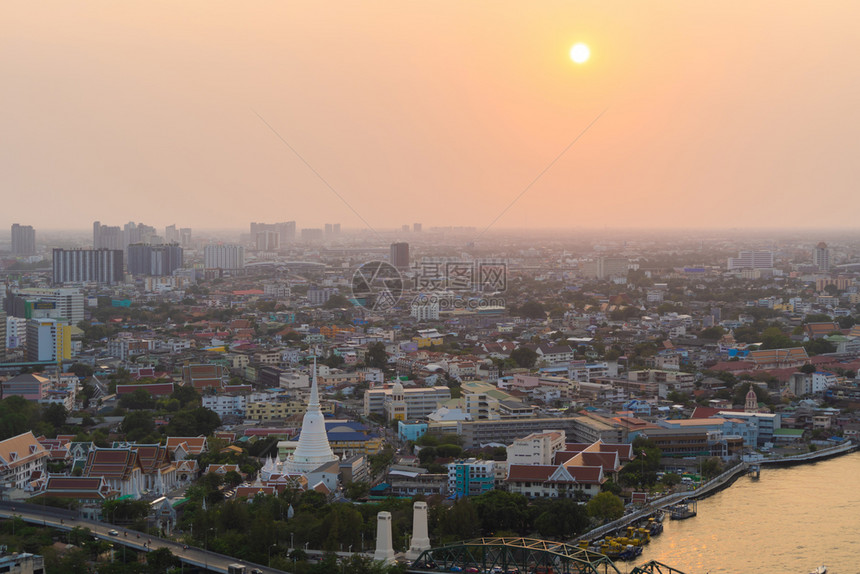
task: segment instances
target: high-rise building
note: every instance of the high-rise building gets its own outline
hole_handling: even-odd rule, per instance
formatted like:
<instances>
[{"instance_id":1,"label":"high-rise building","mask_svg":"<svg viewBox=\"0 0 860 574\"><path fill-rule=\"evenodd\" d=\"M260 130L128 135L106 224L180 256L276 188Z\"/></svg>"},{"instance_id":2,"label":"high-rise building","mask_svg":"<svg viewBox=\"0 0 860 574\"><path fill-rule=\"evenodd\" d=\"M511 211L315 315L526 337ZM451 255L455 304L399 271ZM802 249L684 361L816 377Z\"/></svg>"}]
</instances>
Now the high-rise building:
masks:
<instances>
[{"instance_id":1,"label":"high-rise building","mask_svg":"<svg viewBox=\"0 0 860 574\"><path fill-rule=\"evenodd\" d=\"M35 235L35 231L33 227L28 225L20 225L16 223L11 226L11 249L13 255L34 255L36 252Z\"/></svg>"},{"instance_id":2,"label":"high-rise building","mask_svg":"<svg viewBox=\"0 0 860 574\"><path fill-rule=\"evenodd\" d=\"M128 249L128 271L131 275L162 276L171 276L176 269L182 268L183 262L183 249L179 245L175 244L152 245L148 244L131 244Z\"/></svg>"},{"instance_id":3,"label":"high-rise building","mask_svg":"<svg viewBox=\"0 0 860 574\"><path fill-rule=\"evenodd\" d=\"M123 251L119 249L76 249L70 250L55 248L53 252L53 284L76 283L87 283L114 284L123 282Z\"/></svg>"},{"instance_id":4,"label":"high-rise building","mask_svg":"<svg viewBox=\"0 0 860 574\"><path fill-rule=\"evenodd\" d=\"M7 316L5 312L0 311L0 362L4 361L6 360L7 338Z\"/></svg>"},{"instance_id":5,"label":"high-rise building","mask_svg":"<svg viewBox=\"0 0 860 574\"><path fill-rule=\"evenodd\" d=\"M68 320L73 326L84 319L84 296L80 289L72 288L9 288L6 295L5 310L10 316L28 319L38 319L47 318Z\"/></svg>"},{"instance_id":6,"label":"high-rise building","mask_svg":"<svg viewBox=\"0 0 860 574\"><path fill-rule=\"evenodd\" d=\"M117 226L102 226L98 220L93 223L93 250L104 249L121 250L124 248L123 241L123 236L122 229Z\"/></svg>"},{"instance_id":7,"label":"high-rise building","mask_svg":"<svg viewBox=\"0 0 860 574\"><path fill-rule=\"evenodd\" d=\"M71 358L71 330L66 322L53 319L31 319L27 325L27 360L36 362L55 361Z\"/></svg>"},{"instance_id":8,"label":"high-rise building","mask_svg":"<svg viewBox=\"0 0 860 574\"><path fill-rule=\"evenodd\" d=\"M204 263L205 267L211 269L238 270L244 268L244 247L233 244L209 244L204 249Z\"/></svg>"},{"instance_id":9,"label":"high-rise building","mask_svg":"<svg viewBox=\"0 0 860 574\"><path fill-rule=\"evenodd\" d=\"M600 279L607 279L613 277L625 277L629 269L629 260L625 258L611 257L601 257L585 263L582 267L582 272L584 276L593 277Z\"/></svg>"},{"instance_id":10,"label":"high-rise building","mask_svg":"<svg viewBox=\"0 0 860 574\"><path fill-rule=\"evenodd\" d=\"M165 236L164 238L166 243L177 243L180 241L180 237L179 232L175 224L165 227Z\"/></svg>"},{"instance_id":11,"label":"high-rise building","mask_svg":"<svg viewBox=\"0 0 860 574\"><path fill-rule=\"evenodd\" d=\"M769 269L773 268L774 258L772 251L740 251L737 258L728 258L728 270L749 268L756 269Z\"/></svg>"},{"instance_id":12,"label":"high-rise building","mask_svg":"<svg viewBox=\"0 0 860 574\"><path fill-rule=\"evenodd\" d=\"M332 235L333 231L333 227L331 223L326 223L324 226L324 234L326 237L330 237Z\"/></svg>"},{"instance_id":13,"label":"high-rise building","mask_svg":"<svg viewBox=\"0 0 860 574\"><path fill-rule=\"evenodd\" d=\"M321 242L324 237L324 233L323 229L319 228L305 228L301 230L301 240L304 242Z\"/></svg>"},{"instance_id":14,"label":"high-rise building","mask_svg":"<svg viewBox=\"0 0 860 574\"><path fill-rule=\"evenodd\" d=\"M258 231L255 237L256 249L259 251L276 251L280 249L280 233L273 230L265 230L263 231Z\"/></svg>"},{"instance_id":15,"label":"high-rise building","mask_svg":"<svg viewBox=\"0 0 860 574\"><path fill-rule=\"evenodd\" d=\"M279 244L282 246L295 240L296 229L296 225L295 221L282 222L270 224L264 223L250 222L250 234L252 239L256 240L257 234L264 231L273 231L279 233Z\"/></svg>"},{"instance_id":16,"label":"high-rise building","mask_svg":"<svg viewBox=\"0 0 860 574\"><path fill-rule=\"evenodd\" d=\"M6 338L5 347L7 351L11 349L16 349L20 347L24 347L26 342L26 328L27 318L11 316L4 313L5 318L5 326Z\"/></svg>"},{"instance_id":17,"label":"high-rise building","mask_svg":"<svg viewBox=\"0 0 860 574\"><path fill-rule=\"evenodd\" d=\"M813 255L813 263L819 272L826 272L830 270L830 265L831 265L829 248L825 242L820 242L815 248Z\"/></svg>"},{"instance_id":18,"label":"high-rise building","mask_svg":"<svg viewBox=\"0 0 860 574\"><path fill-rule=\"evenodd\" d=\"M192 248L192 228L180 228L179 233L179 241L180 245L184 248Z\"/></svg>"},{"instance_id":19,"label":"high-rise building","mask_svg":"<svg viewBox=\"0 0 860 574\"><path fill-rule=\"evenodd\" d=\"M422 230L422 224L420 223L413 223L413 232L421 232Z\"/></svg>"},{"instance_id":20,"label":"high-rise building","mask_svg":"<svg viewBox=\"0 0 860 574\"><path fill-rule=\"evenodd\" d=\"M392 243L390 247L390 258L389 262L396 268L408 268L410 263L409 244L405 242L401 242L397 243Z\"/></svg>"}]
</instances>

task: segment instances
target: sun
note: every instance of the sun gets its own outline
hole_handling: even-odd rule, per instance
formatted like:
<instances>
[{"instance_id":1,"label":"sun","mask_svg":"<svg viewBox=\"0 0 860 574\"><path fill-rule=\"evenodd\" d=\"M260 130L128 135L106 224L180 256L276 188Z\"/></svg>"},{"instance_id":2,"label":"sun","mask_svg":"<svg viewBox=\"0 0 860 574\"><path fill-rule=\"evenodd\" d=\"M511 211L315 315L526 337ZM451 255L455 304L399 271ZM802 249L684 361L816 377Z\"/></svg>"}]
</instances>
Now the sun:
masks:
<instances>
[{"instance_id":1,"label":"sun","mask_svg":"<svg viewBox=\"0 0 860 574\"><path fill-rule=\"evenodd\" d=\"M570 57L572 61L578 64L582 64L588 60L590 56L590 49L586 44L582 43L576 43L571 47L570 52Z\"/></svg>"}]
</instances>

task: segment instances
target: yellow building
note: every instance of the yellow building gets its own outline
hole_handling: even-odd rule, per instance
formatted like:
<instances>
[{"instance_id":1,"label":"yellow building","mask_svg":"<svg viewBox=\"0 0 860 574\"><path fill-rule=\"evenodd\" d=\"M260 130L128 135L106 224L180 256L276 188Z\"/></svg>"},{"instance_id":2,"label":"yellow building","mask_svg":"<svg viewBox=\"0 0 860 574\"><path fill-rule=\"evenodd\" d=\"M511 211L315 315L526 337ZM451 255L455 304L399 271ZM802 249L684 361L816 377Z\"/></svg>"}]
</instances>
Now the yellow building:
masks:
<instances>
[{"instance_id":1,"label":"yellow building","mask_svg":"<svg viewBox=\"0 0 860 574\"><path fill-rule=\"evenodd\" d=\"M265 421L286 419L296 416L303 416L308 406L303 402L295 400L284 401L278 400L276 401L256 401L247 403L245 418L255 420ZM320 407L323 414L334 414L334 403L327 401L321 401Z\"/></svg>"}]
</instances>

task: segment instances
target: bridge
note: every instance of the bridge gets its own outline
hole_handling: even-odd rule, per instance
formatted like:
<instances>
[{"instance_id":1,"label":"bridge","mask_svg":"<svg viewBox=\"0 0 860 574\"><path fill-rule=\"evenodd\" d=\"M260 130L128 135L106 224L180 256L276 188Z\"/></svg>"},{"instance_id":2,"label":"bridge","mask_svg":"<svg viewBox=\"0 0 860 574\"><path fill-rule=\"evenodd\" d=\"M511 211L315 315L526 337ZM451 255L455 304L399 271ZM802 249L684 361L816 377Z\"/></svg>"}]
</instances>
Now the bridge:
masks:
<instances>
[{"instance_id":1,"label":"bridge","mask_svg":"<svg viewBox=\"0 0 860 574\"><path fill-rule=\"evenodd\" d=\"M621 574L611 559L602 554L564 543L537 539L496 537L476 539L450 544L424 551L409 567L408 572L449 572L456 568L474 568L478 571L504 574L513 573L560 574ZM653 561L635 568L630 574L684 574L665 565Z\"/></svg>"},{"instance_id":2,"label":"bridge","mask_svg":"<svg viewBox=\"0 0 860 574\"><path fill-rule=\"evenodd\" d=\"M283 570L278 570L191 546L186 547L181 543L123 528L106 523L78 518L78 512L30 504L5 501L0 501L0 518L12 519L17 518L31 524L45 526L64 531L70 531L76 527L89 529L91 535L98 539L139 551L147 552L161 548L167 548L183 563L200 568L206 571L227 574L229 564L243 564L248 572L257 569L264 574L283 574ZM115 531L115 536L109 533Z\"/></svg>"}]
</instances>

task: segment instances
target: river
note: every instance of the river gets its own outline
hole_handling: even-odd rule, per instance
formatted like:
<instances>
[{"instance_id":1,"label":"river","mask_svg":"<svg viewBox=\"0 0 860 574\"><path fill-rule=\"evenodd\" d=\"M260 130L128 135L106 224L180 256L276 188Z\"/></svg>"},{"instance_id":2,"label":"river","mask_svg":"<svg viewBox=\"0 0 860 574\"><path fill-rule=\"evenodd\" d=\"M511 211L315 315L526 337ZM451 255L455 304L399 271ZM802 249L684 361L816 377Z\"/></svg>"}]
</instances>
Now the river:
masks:
<instances>
[{"instance_id":1,"label":"river","mask_svg":"<svg viewBox=\"0 0 860 574\"><path fill-rule=\"evenodd\" d=\"M665 520L665 531L645 547L643 554L635 563L656 560L690 574L724 574L808 573L819 565L825 565L829 574L860 574L860 451L816 463L776 469L763 468L759 481L744 475L727 489L698 502L698 516L682 521ZM616 564L623 573L633 567L620 562Z\"/></svg>"}]
</instances>

